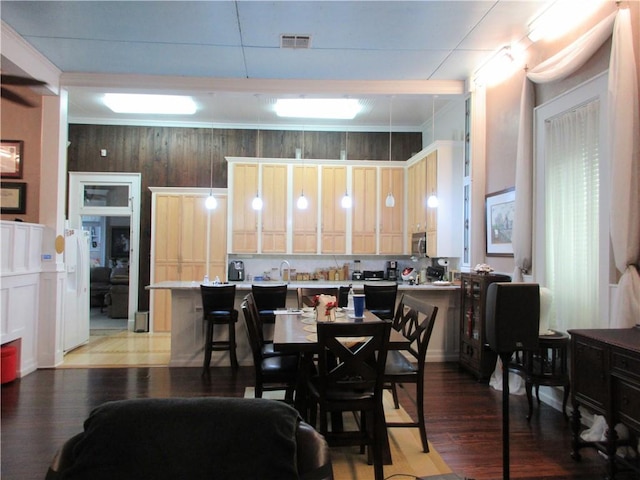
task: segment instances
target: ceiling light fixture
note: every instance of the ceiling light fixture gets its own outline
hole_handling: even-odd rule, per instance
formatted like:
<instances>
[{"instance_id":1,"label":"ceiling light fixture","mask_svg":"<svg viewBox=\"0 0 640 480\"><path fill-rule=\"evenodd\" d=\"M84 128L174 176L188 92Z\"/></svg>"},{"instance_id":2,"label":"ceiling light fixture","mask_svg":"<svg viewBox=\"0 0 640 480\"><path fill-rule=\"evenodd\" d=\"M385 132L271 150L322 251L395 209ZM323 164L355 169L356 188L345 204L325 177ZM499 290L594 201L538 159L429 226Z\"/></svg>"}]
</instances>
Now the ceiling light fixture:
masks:
<instances>
[{"instance_id":1,"label":"ceiling light fixture","mask_svg":"<svg viewBox=\"0 0 640 480\"><path fill-rule=\"evenodd\" d=\"M575 4L571 2L557 2L552 5L529 24L527 36L531 42L536 42L540 40L550 41L558 38L569 31L593 13L605 0L582 0L580 3L580 8L575 8Z\"/></svg>"},{"instance_id":2,"label":"ceiling light fixture","mask_svg":"<svg viewBox=\"0 0 640 480\"><path fill-rule=\"evenodd\" d=\"M474 76L474 83L477 85L490 85L495 84L505 79L512 71L514 60L514 53L511 46L504 46L498 51L482 66L477 70Z\"/></svg>"},{"instance_id":3,"label":"ceiling light fixture","mask_svg":"<svg viewBox=\"0 0 640 480\"><path fill-rule=\"evenodd\" d=\"M104 95L103 100L106 106L116 113L147 114L160 114L191 115L196 113L196 105L191 96L167 95L133 94L108 93Z\"/></svg>"},{"instance_id":4,"label":"ceiling light fixture","mask_svg":"<svg viewBox=\"0 0 640 480\"><path fill-rule=\"evenodd\" d=\"M205 205L206 209L211 210L217 208L217 200L213 194L213 122L210 132L210 138L211 142L210 147L210 191L208 196L205 201Z\"/></svg>"},{"instance_id":5,"label":"ceiling light fixture","mask_svg":"<svg viewBox=\"0 0 640 480\"><path fill-rule=\"evenodd\" d=\"M303 210L308 209L308 201L304 194L304 186L306 169L304 159L305 134L305 130L303 128L302 135L302 149L296 149L296 157L302 159L303 167L301 194L296 203L298 209ZM300 157L298 157L298 151L300 151Z\"/></svg>"},{"instance_id":6,"label":"ceiling light fixture","mask_svg":"<svg viewBox=\"0 0 640 480\"><path fill-rule=\"evenodd\" d=\"M280 117L308 118L325 119L352 119L361 111L361 107L357 99L320 99L297 98L293 99L278 99L274 107L276 114Z\"/></svg>"},{"instance_id":7,"label":"ceiling light fixture","mask_svg":"<svg viewBox=\"0 0 640 480\"><path fill-rule=\"evenodd\" d=\"M385 200L385 206L391 208L395 207L395 199L392 192L392 179L393 173L391 169L389 169L389 192ZM392 156L392 103L393 97L390 97L389 104L389 162L391 162Z\"/></svg>"}]
</instances>

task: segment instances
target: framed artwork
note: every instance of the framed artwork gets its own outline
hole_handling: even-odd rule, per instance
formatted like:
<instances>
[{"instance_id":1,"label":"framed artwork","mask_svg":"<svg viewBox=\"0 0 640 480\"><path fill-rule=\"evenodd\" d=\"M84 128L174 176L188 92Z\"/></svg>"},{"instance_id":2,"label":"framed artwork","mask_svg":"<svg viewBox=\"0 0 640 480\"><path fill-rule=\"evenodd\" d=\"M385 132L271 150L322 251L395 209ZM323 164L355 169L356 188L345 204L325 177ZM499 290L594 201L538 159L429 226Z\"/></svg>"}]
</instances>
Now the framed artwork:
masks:
<instances>
[{"instance_id":1,"label":"framed artwork","mask_svg":"<svg viewBox=\"0 0 640 480\"><path fill-rule=\"evenodd\" d=\"M513 256L512 233L513 223L515 212L515 188L511 188L485 195L486 237L486 256Z\"/></svg>"},{"instance_id":2,"label":"framed artwork","mask_svg":"<svg viewBox=\"0 0 640 480\"><path fill-rule=\"evenodd\" d=\"M130 232L129 227L125 226L121 227L111 227L111 233L110 256L113 257L129 257L130 243Z\"/></svg>"},{"instance_id":3,"label":"framed artwork","mask_svg":"<svg viewBox=\"0 0 640 480\"><path fill-rule=\"evenodd\" d=\"M0 176L3 178L10 178L21 179L23 175L23 141L15 140L0 140Z\"/></svg>"},{"instance_id":4,"label":"framed artwork","mask_svg":"<svg viewBox=\"0 0 640 480\"><path fill-rule=\"evenodd\" d=\"M2 214L22 214L26 213L26 183L20 182L11 183L7 182L1 182L0 189L1 196L0 209Z\"/></svg>"}]
</instances>

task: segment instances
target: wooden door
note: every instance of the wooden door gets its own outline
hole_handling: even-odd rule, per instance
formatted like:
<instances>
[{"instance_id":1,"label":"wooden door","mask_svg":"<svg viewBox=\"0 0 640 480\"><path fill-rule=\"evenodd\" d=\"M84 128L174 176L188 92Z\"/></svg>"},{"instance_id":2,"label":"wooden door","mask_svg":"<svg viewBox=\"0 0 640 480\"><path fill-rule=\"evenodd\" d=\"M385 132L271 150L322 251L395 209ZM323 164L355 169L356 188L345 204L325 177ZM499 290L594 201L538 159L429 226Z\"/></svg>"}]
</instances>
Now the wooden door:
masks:
<instances>
[{"instance_id":1,"label":"wooden door","mask_svg":"<svg viewBox=\"0 0 640 480\"><path fill-rule=\"evenodd\" d=\"M381 189L378 203L380 211L379 246L379 254L404 254L403 241L404 189L404 169L400 167L381 168ZM386 207L386 198L389 192L393 194L395 201L394 207Z\"/></svg>"},{"instance_id":2,"label":"wooden door","mask_svg":"<svg viewBox=\"0 0 640 480\"><path fill-rule=\"evenodd\" d=\"M353 207L352 216L352 254L376 254L376 246L377 198L377 169L374 167L353 167L352 172L352 183Z\"/></svg>"},{"instance_id":3,"label":"wooden door","mask_svg":"<svg viewBox=\"0 0 640 480\"><path fill-rule=\"evenodd\" d=\"M237 163L233 165L233 187L230 193L233 195L232 228L232 244L231 248L234 253L257 253L258 227L258 216L256 211L252 209L251 204L252 201L258 191L258 164L243 164Z\"/></svg>"},{"instance_id":4,"label":"wooden door","mask_svg":"<svg viewBox=\"0 0 640 480\"><path fill-rule=\"evenodd\" d=\"M341 204L341 200L346 191L346 167L338 166L322 166L321 213L321 253L338 253L342 254L346 253L346 213Z\"/></svg>"},{"instance_id":5,"label":"wooden door","mask_svg":"<svg viewBox=\"0 0 640 480\"><path fill-rule=\"evenodd\" d=\"M318 223L318 167L314 165L293 166L293 189L292 196L293 202L292 225L292 249L293 253L317 253ZM303 210L297 208L297 200L303 192L309 206Z\"/></svg>"},{"instance_id":6,"label":"wooden door","mask_svg":"<svg viewBox=\"0 0 640 480\"><path fill-rule=\"evenodd\" d=\"M262 253L285 253L287 245L287 201L288 197L287 184L287 166L283 164L279 165L266 164L262 166L262 191L263 207L261 215L262 221Z\"/></svg>"}]
</instances>

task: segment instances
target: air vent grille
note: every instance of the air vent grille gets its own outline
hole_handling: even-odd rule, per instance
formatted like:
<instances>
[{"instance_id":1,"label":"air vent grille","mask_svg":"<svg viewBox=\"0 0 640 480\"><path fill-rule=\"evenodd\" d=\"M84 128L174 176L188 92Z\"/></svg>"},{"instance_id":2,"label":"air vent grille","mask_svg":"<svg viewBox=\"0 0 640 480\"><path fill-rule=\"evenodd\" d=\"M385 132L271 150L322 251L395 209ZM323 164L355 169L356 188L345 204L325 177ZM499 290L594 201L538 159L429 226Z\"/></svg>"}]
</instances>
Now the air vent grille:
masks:
<instances>
[{"instance_id":1,"label":"air vent grille","mask_svg":"<svg viewBox=\"0 0 640 480\"><path fill-rule=\"evenodd\" d=\"M280 41L281 48L306 49L310 48L311 39L310 35L283 34L281 36L281 43Z\"/></svg>"}]
</instances>

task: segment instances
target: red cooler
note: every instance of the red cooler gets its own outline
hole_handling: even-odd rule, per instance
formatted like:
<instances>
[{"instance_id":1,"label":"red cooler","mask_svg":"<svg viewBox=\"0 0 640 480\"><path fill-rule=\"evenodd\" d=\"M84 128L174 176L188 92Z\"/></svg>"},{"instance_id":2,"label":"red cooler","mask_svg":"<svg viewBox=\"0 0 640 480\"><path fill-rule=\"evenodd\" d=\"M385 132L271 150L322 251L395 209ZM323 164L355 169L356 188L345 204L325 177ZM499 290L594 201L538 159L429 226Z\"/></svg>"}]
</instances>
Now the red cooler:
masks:
<instances>
[{"instance_id":1,"label":"red cooler","mask_svg":"<svg viewBox=\"0 0 640 480\"><path fill-rule=\"evenodd\" d=\"M17 373L17 348L13 346L1 346L0 351L1 358L0 365L0 383L3 384L8 383L16 379Z\"/></svg>"}]
</instances>

